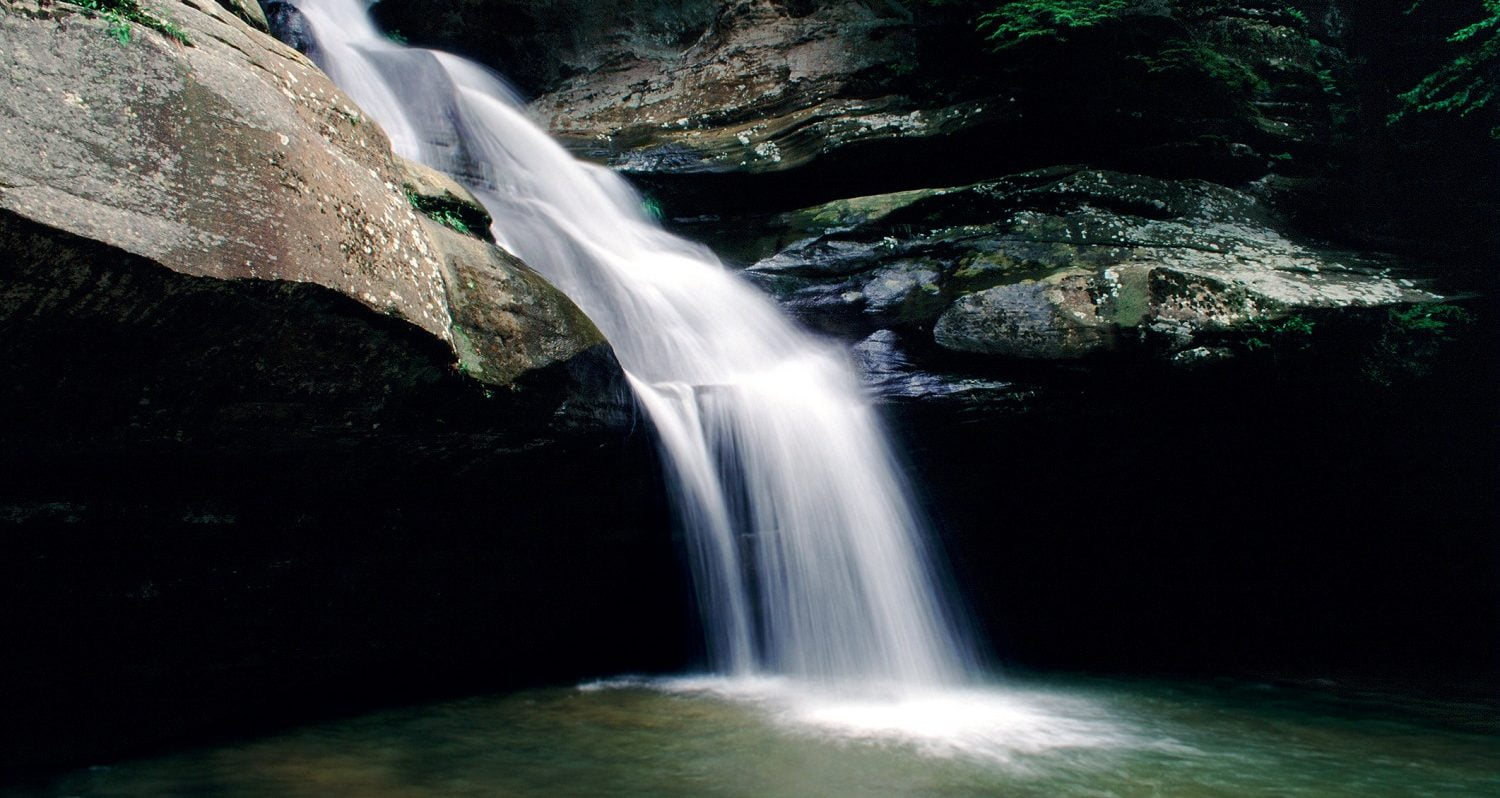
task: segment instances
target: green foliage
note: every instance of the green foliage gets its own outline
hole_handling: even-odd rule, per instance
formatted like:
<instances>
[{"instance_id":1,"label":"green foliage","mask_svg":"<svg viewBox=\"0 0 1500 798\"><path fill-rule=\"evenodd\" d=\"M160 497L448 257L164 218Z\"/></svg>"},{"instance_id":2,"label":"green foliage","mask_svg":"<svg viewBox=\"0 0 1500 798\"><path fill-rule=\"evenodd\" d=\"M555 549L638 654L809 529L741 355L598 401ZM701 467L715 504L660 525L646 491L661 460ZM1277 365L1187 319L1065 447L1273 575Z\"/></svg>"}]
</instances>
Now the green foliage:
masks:
<instances>
[{"instance_id":1,"label":"green foliage","mask_svg":"<svg viewBox=\"0 0 1500 798\"><path fill-rule=\"evenodd\" d=\"M1094 26L1118 18L1131 4L1126 0L1020 0L1016 2L1006 2L979 17L978 28L997 50L1004 50L1034 39L1065 39L1069 32Z\"/></svg>"},{"instance_id":2,"label":"green foliage","mask_svg":"<svg viewBox=\"0 0 1500 798\"><path fill-rule=\"evenodd\" d=\"M109 13L104 16L107 23L107 30L110 36L116 39L117 42L123 45L129 43L131 35L131 30L129 22L123 18L113 13Z\"/></svg>"},{"instance_id":3,"label":"green foliage","mask_svg":"<svg viewBox=\"0 0 1500 798\"><path fill-rule=\"evenodd\" d=\"M398 30L393 29L385 33L386 37L392 42L403 46L408 44L409 42L408 38Z\"/></svg>"},{"instance_id":4,"label":"green foliage","mask_svg":"<svg viewBox=\"0 0 1500 798\"><path fill-rule=\"evenodd\" d=\"M143 8L137 0L63 0L70 4L86 10L106 20L108 34L121 44L128 44L131 39L131 22L156 31L182 44L191 46L191 42L184 30L172 21L155 16Z\"/></svg>"},{"instance_id":5,"label":"green foliage","mask_svg":"<svg viewBox=\"0 0 1500 798\"><path fill-rule=\"evenodd\" d=\"M1452 59L1425 77L1415 87L1397 96L1403 106L1389 117L1389 123L1394 124L1414 113L1443 112L1467 116L1490 105L1500 91L1500 4L1500 0L1482 0L1482 9L1486 16L1450 35L1447 41L1459 47L1459 53ZM1500 139L1500 125L1489 130L1493 138ZM1408 9L1407 14L1416 12L1422 4L1419 0Z\"/></svg>"},{"instance_id":6,"label":"green foliage","mask_svg":"<svg viewBox=\"0 0 1500 798\"><path fill-rule=\"evenodd\" d=\"M998 53L1035 41L1065 41L1076 32L1106 24L1146 7L1140 0L1014 0L1001 3L978 17L978 30ZM1268 83L1251 69L1210 45L1197 40L1185 33L1147 51L1125 56L1144 66L1149 73L1197 77L1220 88L1232 98L1245 98L1270 89ZM1296 19L1306 21L1294 13Z\"/></svg>"},{"instance_id":7,"label":"green foliage","mask_svg":"<svg viewBox=\"0 0 1500 798\"><path fill-rule=\"evenodd\" d=\"M1245 347L1252 352L1270 349L1300 349L1306 347L1314 329L1314 323L1298 314L1278 321L1260 320L1253 323L1250 327L1257 333L1245 340Z\"/></svg>"},{"instance_id":8,"label":"green foliage","mask_svg":"<svg viewBox=\"0 0 1500 798\"><path fill-rule=\"evenodd\" d=\"M1387 322L1393 330L1408 334L1431 335L1451 341L1451 329L1467 325L1473 317L1461 307L1445 304L1420 304L1402 308L1392 309L1389 313Z\"/></svg>"},{"instance_id":9,"label":"green foliage","mask_svg":"<svg viewBox=\"0 0 1500 798\"><path fill-rule=\"evenodd\" d=\"M1270 90L1269 84L1252 70L1204 43L1184 38L1170 40L1158 53L1137 55L1133 58L1144 64L1152 74L1182 73L1199 75L1221 86L1234 96L1245 97Z\"/></svg>"},{"instance_id":10,"label":"green foliage","mask_svg":"<svg viewBox=\"0 0 1500 798\"><path fill-rule=\"evenodd\" d=\"M407 189L405 193L409 203L413 209L425 215L441 224L462 234L473 236L477 234L448 204L430 197L425 197Z\"/></svg>"},{"instance_id":11,"label":"green foliage","mask_svg":"<svg viewBox=\"0 0 1500 798\"><path fill-rule=\"evenodd\" d=\"M1361 370L1365 377L1375 383L1387 386L1406 380L1427 376L1448 345L1456 341L1463 330L1473 323L1473 316L1461 307L1442 303L1412 305L1390 310L1382 327L1380 338L1363 361Z\"/></svg>"}]
</instances>

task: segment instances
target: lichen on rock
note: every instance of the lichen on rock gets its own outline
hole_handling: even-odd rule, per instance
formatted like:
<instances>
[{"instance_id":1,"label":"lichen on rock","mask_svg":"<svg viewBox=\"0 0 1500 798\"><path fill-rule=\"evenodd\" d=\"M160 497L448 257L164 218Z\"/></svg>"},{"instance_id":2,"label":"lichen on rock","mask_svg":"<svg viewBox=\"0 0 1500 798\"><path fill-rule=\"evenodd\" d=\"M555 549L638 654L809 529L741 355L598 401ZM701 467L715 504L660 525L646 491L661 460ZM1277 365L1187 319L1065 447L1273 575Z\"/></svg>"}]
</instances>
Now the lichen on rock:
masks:
<instances>
[{"instance_id":1,"label":"lichen on rock","mask_svg":"<svg viewBox=\"0 0 1500 798\"><path fill-rule=\"evenodd\" d=\"M1199 345L1202 338L1245 331L1258 322L1316 310L1366 310L1438 300L1437 296L1387 273L1389 267L1373 257L1312 246L1286 233L1275 215L1248 194L1202 181L1171 180L1075 167L1057 167L967 186L850 200L783 214L755 229L760 241L790 240L752 265L748 271L794 310L823 328L847 329L849 322L819 322L820 317L863 315L864 330L885 325L930 331L937 345L954 351L1037 359L1074 359L1136 343L1158 348L1166 355ZM879 209L879 213L850 213L851 208Z\"/></svg>"}]
</instances>

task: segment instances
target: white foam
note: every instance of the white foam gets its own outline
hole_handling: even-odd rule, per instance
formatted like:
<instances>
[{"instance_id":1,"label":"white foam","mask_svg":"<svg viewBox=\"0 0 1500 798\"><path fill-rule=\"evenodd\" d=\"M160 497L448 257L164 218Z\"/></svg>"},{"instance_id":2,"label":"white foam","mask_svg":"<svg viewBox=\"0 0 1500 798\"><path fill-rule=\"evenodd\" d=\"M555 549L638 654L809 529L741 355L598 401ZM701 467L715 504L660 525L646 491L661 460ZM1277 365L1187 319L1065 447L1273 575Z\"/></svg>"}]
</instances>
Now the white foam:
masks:
<instances>
[{"instance_id":1,"label":"white foam","mask_svg":"<svg viewBox=\"0 0 1500 798\"><path fill-rule=\"evenodd\" d=\"M1022 770L1030 757L1071 752L1162 747L1117 718L1106 704L1073 694L998 685L983 685L943 689L915 689L898 684L843 685L837 688L781 677L725 678L712 675L658 679L631 677L594 682L581 688L592 691L615 689L653 689L674 693L703 696L750 705L787 732L850 744L899 745L926 756L975 760Z\"/></svg>"}]
</instances>

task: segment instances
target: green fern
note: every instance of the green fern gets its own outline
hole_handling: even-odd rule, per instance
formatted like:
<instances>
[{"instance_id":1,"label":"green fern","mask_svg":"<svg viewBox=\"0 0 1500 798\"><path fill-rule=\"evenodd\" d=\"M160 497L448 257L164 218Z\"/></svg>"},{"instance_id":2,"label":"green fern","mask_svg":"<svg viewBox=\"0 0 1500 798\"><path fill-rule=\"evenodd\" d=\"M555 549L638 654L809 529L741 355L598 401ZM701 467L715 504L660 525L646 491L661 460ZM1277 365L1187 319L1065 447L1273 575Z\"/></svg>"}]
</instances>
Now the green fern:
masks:
<instances>
[{"instance_id":1,"label":"green fern","mask_svg":"<svg viewBox=\"0 0 1500 798\"><path fill-rule=\"evenodd\" d=\"M1184 38L1171 39L1157 54L1144 54L1131 57L1146 66L1149 73L1197 73L1222 86L1233 96L1251 96L1269 91L1271 85L1252 70L1204 43Z\"/></svg>"},{"instance_id":2,"label":"green fern","mask_svg":"<svg viewBox=\"0 0 1500 798\"><path fill-rule=\"evenodd\" d=\"M1462 28L1450 35L1446 41L1465 49L1452 60L1426 76L1415 87L1397 96L1403 105L1389 117L1389 124L1396 124L1413 113L1442 112L1468 116L1489 106L1500 92L1496 77L1500 70L1500 0L1482 0L1482 8L1488 16ZM1500 125L1490 129L1490 136L1500 140ZM1419 0L1406 11L1413 14L1422 5Z\"/></svg>"},{"instance_id":3,"label":"green fern","mask_svg":"<svg viewBox=\"0 0 1500 798\"><path fill-rule=\"evenodd\" d=\"M1083 0L1022 0L1018 2L1007 2L979 17L978 28L997 50L1005 50L1035 39L1064 39L1070 31L1094 26L1118 18L1129 5L1128 0L1102 0L1098 2Z\"/></svg>"}]
</instances>

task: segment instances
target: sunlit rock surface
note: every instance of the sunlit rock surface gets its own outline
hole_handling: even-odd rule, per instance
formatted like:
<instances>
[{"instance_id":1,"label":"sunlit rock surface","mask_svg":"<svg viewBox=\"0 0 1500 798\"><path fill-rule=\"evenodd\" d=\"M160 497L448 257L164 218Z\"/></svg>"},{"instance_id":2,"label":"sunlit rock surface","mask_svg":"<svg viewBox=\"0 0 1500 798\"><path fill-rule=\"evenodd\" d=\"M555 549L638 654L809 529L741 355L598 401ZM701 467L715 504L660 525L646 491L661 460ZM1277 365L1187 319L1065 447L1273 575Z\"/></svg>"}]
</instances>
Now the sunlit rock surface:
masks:
<instances>
[{"instance_id":1,"label":"sunlit rock surface","mask_svg":"<svg viewBox=\"0 0 1500 798\"><path fill-rule=\"evenodd\" d=\"M384 133L300 54L253 30L218 6L185 4L171 11L193 44L186 46L137 25L127 47L104 35L105 21L89 18L71 7L15 3L4 17L10 123L0 133L0 205L9 220L26 220L143 258L176 274L225 281L253 280L320 286L358 301L374 314L400 319L447 343L454 321L448 302L452 251L442 243L447 234L426 224L403 193L403 185L430 192L445 189L394 160ZM560 363L602 344L602 339L585 320L575 325L515 325L506 339L508 366L475 370L501 385L527 369ZM505 280L541 283L504 255L470 248L467 263ZM561 295L540 287L529 297L550 316L579 315ZM27 300L13 298L12 313L25 312Z\"/></svg>"}]
</instances>

